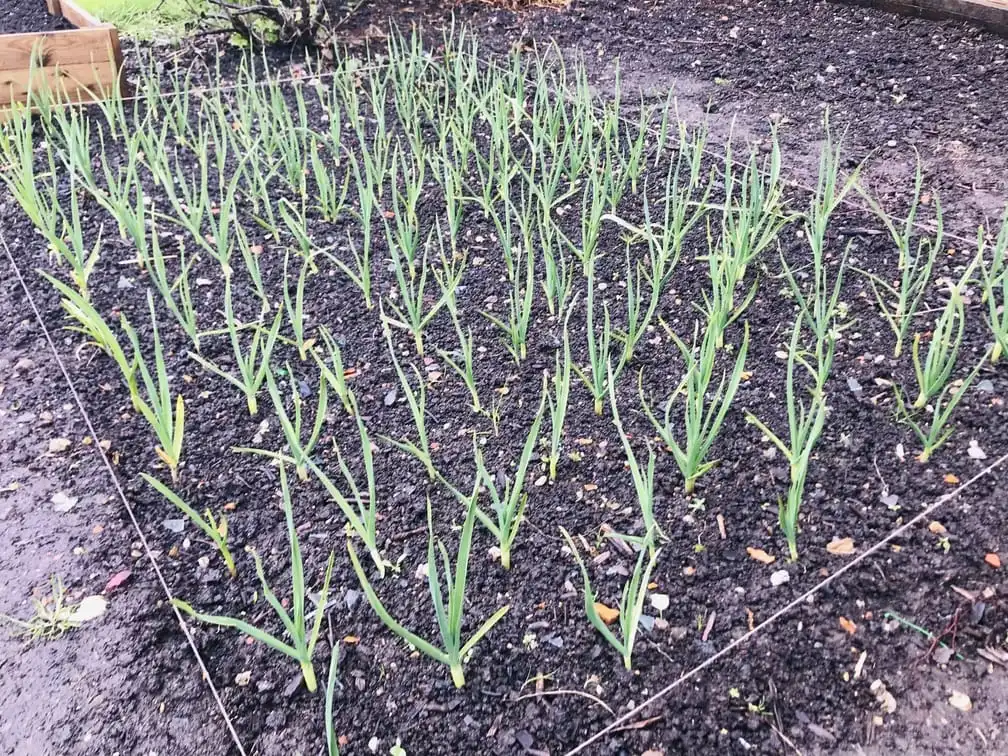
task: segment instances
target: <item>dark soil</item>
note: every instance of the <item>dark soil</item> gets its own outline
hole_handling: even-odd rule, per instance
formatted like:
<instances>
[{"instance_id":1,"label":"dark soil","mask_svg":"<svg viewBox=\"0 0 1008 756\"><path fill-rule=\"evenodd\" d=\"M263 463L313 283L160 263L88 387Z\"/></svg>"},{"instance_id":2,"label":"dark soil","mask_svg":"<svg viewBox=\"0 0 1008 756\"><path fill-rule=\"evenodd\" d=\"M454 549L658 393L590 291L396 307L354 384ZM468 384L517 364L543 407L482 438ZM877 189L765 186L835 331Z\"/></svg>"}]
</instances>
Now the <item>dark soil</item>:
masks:
<instances>
[{"instance_id":1,"label":"dark soil","mask_svg":"<svg viewBox=\"0 0 1008 756\"><path fill-rule=\"evenodd\" d=\"M5 0L0 11L0 34L24 32L35 32L63 30L73 28L60 16L52 16L47 12L45 0Z\"/></svg>"},{"instance_id":2,"label":"dark soil","mask_svg":"<svg viewBox=\"0 0 1008 756\"><path fill-rule=\"evenodd\" d=\"M0 462L0 529L4 545L0 557L0 613L26 620L32 613L31 599L51 595L50 575L59 576L73 602L86 595L102 593L112 576L130 570L125 582L107 593L110 608L102 618L53 642L30 644L11 635L12 627L3 622L0 633L0 754L191 753L195 742L208 754L227 754L226 741L209 694L172 614L165 610L163 592L146 561L138 558L139 544L87 432L5 254L0 254ZM69 512L57 513L50 499L59 491L78 501ZM62 438L72 442L67 451L49 452L49 441Z\"/></svg>"},{"instance_id":3,"label":"dark soil","mask_svg":"<svg viewBox=\"0 0 1008 756\"><path fill-rule=\"evenodd\" d=\"M613 88L617 59L623 90L663 100L671 89L678 98L683 116L694 122L706 116L720 137L732 131L747 142L765 139L772 121L786 146L792 176L814 183L825 111L836 133L846 132L847 153L856 161L872 155L871 183L888 193L904 195L912 185L915 149L919 153L931 186L956 213L955 223L967 237L974 236L976 224L1003 215L1008 185L1008 124L999 115L1008 111L1008 51L1004 38L964 23L939 23L841 3L806 0L696 3L673 0L627 3L617 0L574 1L568 11L529 9L517 13L485 5L470 18L488 44L502 51L509 47L556 44L564 55L584 58L592 81L605 91Z\"/></svg>"},{"instance_id":4,"label":"dark soil","mask_svg":"<svg viewBox=\"0 0 1008 756\"><path fill-rule=\"evenodd\" d=\"M487 557L491 541L479 531L470 567L470 627L507 602L509 614L476 648L461 692L433 662L415 657L381 625L362 597L342 544L343 518L315 485L296 486L296 512L313 588L331 549L336 551L333 606L316 666L321 673L332 640L353 636L342 648L336 723L350 753L366 753L373 737L383 753L399 738L410 754L564 752L612 720L605 708L569 690L597 695L619 715L757 624L845 562L824 549L834 537L851 537L861 551L950 488L949 474L964 480L987 464L966 455L975 438L991 460L1006 451L1005 368L984 369L985 390L972 390L957 414L957 432L927 466L913 461L914 440L892 417L891 392L875 380L913 381L908 359L890 361L892 342L860 277L849 275L843 296L856 323L841 343L830 387L831 412L808 482L798 563L786 564L774 506L787 471L743 416L748 409L778 428L783 421L781 345L793 307L780 296L779 261L770 256L748 318L752 337L745 381L713 454L723 462L699 481L700 502L686 500L671 457L660 455L658 517L668 537L653 578L672 605L638 644L631 674L583 617L579 575L556 530L560 524L595 547L592 578L601 600L613 605L632 561L597 535L602 524L630 532L638 526L633 489L611 419L595 417L585 388L575 385L565 429L566 448L580 451L581 462L563 458L557 484L533 488L510 573ZM1003 474L985 479L937 514L948 541L924 527L835 584L734 656L680 688L592 753L692 752L729 753L843 750L857 746L896 747L900 715L925 674L936 711L953 723L933 751L976 747L975 726L992 747L1005 688L992 684L975 651L1005 641L1004 591L983 556L1005 547ZM255 545L279 596L287 595L288 560L275 471L257 459L230 453L232 445L280 446L275 420L263 429L231 387L184 358L188 344L178 329L162 327L175 386L187 397L187 432L180 494L198 509L231 505L231 549L239 558L239 580L228 582L216 555L191 526L177 536L165 524L178 516L137 479L153 463L151 433L133 413L113 366L65 337L61 347L102 437L107 439L145 531L162 554L172 590L203 610L244 615L277 633L276 622L254 601L259 587L243 545ZM413 436L409 413L391 370L376 314L362 308L359 292L332 269L309 280L310 322L326 324L342 340L346 365L359 368L353 386L377 452L380 529L387 557L402 566L377 588L393 614L427 638L435 632L430 602L416 568L425 559L425 496L432 496L440 534L452 548L459 510L444 490L427 484L421 466L377 438ZM527 360L516 369L478 309L503 305L502 267L490 227L472 214L463 225L468 254L488 261L467 271L461 305L483 353L476 358L483 396L505 386L499 433L469 411L466 390L436 357L419 360L397 333L401 354L428 376L429 426L439 468L451 481L471 482L471 430L485 434L487 463L505 470L518 454L538 399L542 369L550 369L561 328L542 310L537 312ZM297 666L232 631L196 626L197 639L249 753L280 754L321 751L321 701L298 686ZM582 34L615 38L646 28L597 4L562 15L475 10L488 39L503 48L518 25ZM975 703L977 720L951 709L928 667L928 642L886 619L887 610L938 633L964 603L952 587L995 593L956 616L955 645L965 659L947 662ZM112 264L130 253L112 235L91 283L102 312L125 311L140 329L146 321L145 283L131 267ZM706 264L692 260L704 248L693 239L661 308L668 323L680 333L689 331ZM895 257L880 236L840 230L875 228L874 220L852 212L834 219L834 256L850 240L855 263L891 276ZM143 610L153 624L145 654L146 671L178 664L184 641L168 610L151 597ZM668 341L656 337L630 371L644 370L647 392L665 398L678 379L678 357ZM46 264L42 244L10 202L0 217L23 270ZM607 227L600 278L613 313L622 313L622 240ZM636 439L653 436L628 375L618 398L623 423ZM354 420L334 410L317 457L334 471L331 439L353 448ZM987 339L980 309L974 301L962 364L978 360ZM281 289L282 245L266 245L262 259L267 286L276 296ZM198 676L164 672L153 676L185 700L197 700ZM881 678L899 703L896 715L873 725L880 712L868 685ZM439 317L427 332L428 356L454 347L451 325ZM47 324L61 324L58 301L41 281L33 281ZM935 276L958 276L970 254L948 254L935 269ZM690 9L653 8L666 29L690 22ZM204 314L220 306L219 280L197 292ZM855 149L879 127L862 114L850 134ZM792 263L807 254L794 228L781 239ZM374 255L376 290L386 292L391 284L380 250ZM343 229L319 223L308 230L317 239L344 237ZM779 557L773 566L752 561L745 548L759 547ZM281 354L312 387L313 373L286 348ZM227 343L208 341L205 355L226 362ZM198 729L181 749L188 753L212 739ZM574 330L575 359L584 363L584 326ZM770 573L787 568L790 582L771 588ZM92 209L86 225L93 236L102 217ZM808 145L811 132L798 129L788 139ZM852 636L841 627L840 616L858 625ZM871 12L815 5L839 14ZM795 70L811 70L811 62L795 57ZM204 260L193 275L214 275ZM438 208L432 201L422 216L428 222ZM491 15L508 31L492 30ZM860 677L853 669L865 651Z\"/></svg>"}]
</instances>

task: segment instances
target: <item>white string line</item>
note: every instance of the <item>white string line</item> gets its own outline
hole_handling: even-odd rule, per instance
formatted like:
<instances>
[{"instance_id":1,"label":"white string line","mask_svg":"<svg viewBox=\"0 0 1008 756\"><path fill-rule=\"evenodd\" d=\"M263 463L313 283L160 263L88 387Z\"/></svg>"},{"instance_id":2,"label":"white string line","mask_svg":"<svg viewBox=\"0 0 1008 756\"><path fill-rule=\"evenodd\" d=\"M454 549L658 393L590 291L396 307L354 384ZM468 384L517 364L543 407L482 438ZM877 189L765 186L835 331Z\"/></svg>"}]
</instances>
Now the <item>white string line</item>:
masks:
<instances>
[{"instance_id":1,"label":"white string line","mask_svg":"<svg viewBox=\"0 0 1008 756\"><path fill-rule=\"evenodd\" d=\"M125 495L113 467L104 450L97 441L99 437L60 355L56 347L28 286L7 244L5 235L0 234L0 240L20 285L41 328L51 351L70 390L79 411L92 438L97 440L92 447L100 456L125 509L139 538L146 556L149 560L179 624L195 657L203 678L211 692L233 740L241 756L247 756L238 735L186 623L174 602L174 597L156 561L132 508Z\"/></svg>"},{"instance_id":2,"label":"white string line","mask_svg":"<svg viewBox=\"0 0 1008 756\"><path fill-rule=\"evenodd\" d=\"M355 74L359 72L377 71L387 68L388 64L376 63L362 65L345 72L339 68L328 71L317 71L307 67L303 74L286 77L269 78L268 73L264 79L240 83L236 80L233 84L222 84L215 86L196 86L183 89L159 90L155 96L149 93L138 95L122 95L113 91L110 96L105 87L101 86L97 89L80 86L92 96L100 96L103 103L95 102L57 101L45 104L48 108L57 109L85 106L102 108L105 101L129 103L144 101L155 102L159 99L179 99L204 95L216 92L221 93L255 88L298 83L309 85L318 80L326 80L344 73ZM8 108L13 110L15 106L28 107L28 103L12 103ZM147 75L151 72L146 68L136 72L142 76ZM207 73L213 75L213 70L208 66L204 66ZM79 86L81 81L73 80ZM158 75L157 82L162 81Z\"/></svg>"},{"instance_id":3,"label":"white string line","mask_svg":"<svg viewBox=\"0 0 1008 756\"><path fill-rule=\"evenodd\" d=\"M652 705L666 696L673 690L737 648L819 592L825 587L894 540L902 535L936 510L1008 460L1008 452L953 490L943 495L921 512L833 573L787 604L761 623L699 664L610 724L567 752L564 756L574 756L618 727L637 716Z\"/></svg>"}]
</instances>

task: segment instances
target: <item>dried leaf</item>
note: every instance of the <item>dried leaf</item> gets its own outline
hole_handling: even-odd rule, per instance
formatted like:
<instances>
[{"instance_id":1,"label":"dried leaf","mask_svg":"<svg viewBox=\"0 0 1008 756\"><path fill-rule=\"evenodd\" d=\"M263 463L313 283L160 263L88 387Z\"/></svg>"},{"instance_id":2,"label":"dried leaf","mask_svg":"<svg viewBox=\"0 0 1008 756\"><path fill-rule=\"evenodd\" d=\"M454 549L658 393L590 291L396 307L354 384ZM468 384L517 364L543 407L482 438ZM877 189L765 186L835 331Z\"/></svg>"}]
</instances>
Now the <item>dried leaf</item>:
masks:
<instances>
[{"instance_id":1,"label":"dried leaf","mask_svg":"<svg viewBox=\"0 0 1008 756\"><path fill-rule=\"evenodd\" d=\"M967 694L959 691L953 690L951 695L948 700L949 704L960 711L965 712L969 712L973 706L971 699Z\"/></svg>"},{"instance_id":2,"label":"dried leaf","mask_svg":"<svg viewBox=\"0 0 1008 756\"><path fill-rule=\"evenodd\" d=\"M125 569L118 572L110 578L105 587L102 593L107 594L119 587L131 576L131 570Z\"/></svg>"},{"instance_id":3,"label":"dried leaf","mask_svg":"<svg viewBox=\"0 0 1008 756\"><path fill-rule=\"evenodd\" d=\"M753 559L763 564L770 564L774 562L776 558L761 549L750 547L746 547L747 554Z\"/></svg>"},{"instance_id":4,"label":"dried leaf","mask_svg":"<svg viewBox=\"0 0 1008 756\"><path fill-rule=\"evenodd\" d=\"M68 496L65 492L60 491L53 495L51 499L54 511L61 513L69 512L75 506L78 501L77 497Z\"/></svg>"},{"instance_id":5,"label":"dried leaf","mask_svg":"<svg viewBox=\"0 0 1008 756\"><path fill-rule=\"evenodd\" d=\"M97 595L93 595L84 598L69 616L69 620L74 623L81 624L96 619L104 614L107 608L107 601L104 597Z\"/></svg>"},{"instance_id":6,"label":"dried leaf","mask_svg":"<svg viewBox=\"0 0 1008 756\"><path fill-rule=\"evenodd\" d=\"M347 645L355 645L359 643L360 639L358 636L352 635L348 635L343 638L342 642Z\"/></svg>"},{"instance_id":7,"label":"dried leaf","mask_svg":"<svg viewBox=\"0 0 1008 756\"><path fill-rule=\"evenodd\" d=\"M949 473L944 475L943 479L945 483L952 485L958 484L960 481L958 477L955 474Z\"/></svg>"},{"instance_id":8,"label":"dried leaf","mask_svg":"<svg viewBox=\"0 0 1008 756\"><path fill-rule=\"evenodd\" d=\"M618 619L620 614L619 609L611 608L600 602L595 602L594 607L596 612L606 625L611 625Z\"/></svg>"},{"instance_id":9,"label":"dried leaf","mask_svg":"<svg viewBox=\"0 0 1008 756\"><path fill-rule=\"evenodd\" d=\"M852 621L844 616L839 616L839 622L840 626L850 635L854 635L857 629L857 625Z\"/></svg>"},{"instance_id":10,"label":"dried leaf","mask_svg":"<svg viewBox=\"0 0 1008 756\"><path fill-rule=\"evenodd\" d=\"M943 535L947 533L947 529L938 521L931 521L928 526L928 530L933 534L938 535Z\"/></svg>"},{"instance_id":11,"label":"dried leaf","mask_svg":"<svg viewBox=\"0 0 1008 756\"><path fill-rule=\"evenodd\" d=\"M65 452L71 445L70 440L65 438L52 438L48 444L48 452L55 454Z\"/></svg>"},{"instance_id":12,"label":"dried leaf","mask_svg":"<svg viewBox=\"0 0 1008 756\"><path fill-rule=\"evenodd\" d=\"M855 552L855 544L851 538L846 537L844 538L834 538L826 547L827 552L834 555L847 555Z\"/></svg>"},{"instance_id":13,"label":"dried leaf","mask_svg":"<svg viewBox=\"0 0 1008 756\"><path fill-rule=\"evenodd\" d=\"M985 562L992 567L996 569L1001 568L1001 561L999 555L995 553L991 552L986 554L985 558Z\"/></svg>"}]
</instances>

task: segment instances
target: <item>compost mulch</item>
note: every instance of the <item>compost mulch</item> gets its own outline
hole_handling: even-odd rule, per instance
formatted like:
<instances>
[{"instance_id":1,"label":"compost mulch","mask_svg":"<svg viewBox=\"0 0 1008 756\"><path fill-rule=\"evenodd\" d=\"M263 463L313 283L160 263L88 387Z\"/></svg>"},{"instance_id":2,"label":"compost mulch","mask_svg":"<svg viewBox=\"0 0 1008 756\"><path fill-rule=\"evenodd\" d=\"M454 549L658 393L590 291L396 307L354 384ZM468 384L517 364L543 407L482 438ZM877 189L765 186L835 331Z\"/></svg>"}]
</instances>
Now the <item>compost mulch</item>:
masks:
<instances>
[{"instance_id":1,"label":"compost mulch","mask_svg":"<svg viewBox=\"0 0 1008 756\"><path fill-rule=\"evenodd\" d=\"M317 587L330 549L338 555L317 669L336 641L341 642L336 724L347 753L387 752L398 738L410 754L563 753L720 649L843 565L848 558L825 549L833 539L850 538L860 552L1005 451L1008 381L1002 366L987 368L956 414L957 432L927 465L915 462L916 440L893 417L891 381L913 383L909 360L891 361L892 339L862 278L850 272L843 292L854 324L841 343L829 388L831 413L809 474L797 563L787 563L775 504L786 483L786 464L745 420L746 409L778 429L784 421L782 348L793 313L775 254L765 257L759 293L746 315L752 336L745 380L712 454L722 462L698 482L697 500L684 497L671 455L659 454L657 516L667 536L652 579L672 601L639 640L630 673L584 617L580 576L556 529L561 524L593 548L592 578L601 601L614 605L632 559L598 535L603 523L626 533L639 527L635 496L611 418L594 416L585 387L574 386L564 437L582 459L563 458L556 483L533 487L510 572L490 558L491 539L477 532L466 611L471 627L507 602L512 609L472 653L465 689L455 690L444 669L414 655L381 624L364 599L345 553L342 516L315 485L295 486L295 511L311 584ZM964 658L947 661L983 714L991 678L976 650L1003 643L1008 625L998 573L983 558L1006 544L1003 475L995 472L935 514L943 530L921 526L846 575L733 654L692 679L590 751L594 753L762 753L836 751L907 736L900 715L883 715L869 685L881 678L900 706L919 711L918 686L936 698L927 704L964 723L927 748L973 745L969 715L949 709L934 675L931 640L886 616L888 611L938 633L956 619L954 647ZM11 201L0 212L5 238L25 273L80 392L174 593L204 611L240 614L277 632L243 546L255 546L280 597L287 593L287 546L275 470L256 458L230 452L233 446L282 444L278 427L250 417L241 396L185 357L189 345L177 328L161 327L172 374L186 396L188 425L179 493L197 508L230 506L230 538L240 575L231 582L212 549L192 527L177 535L168 524L179 516L139 481L153 460L151 431L133 413L113 366L62 331L58 298L31 271L47 264L43 243ZM485 256L484 268L468 270L460 299L476 343L488 350L476 358L481 393L501 400L499 433L468 410L468 393L440 360L435 347L453 349L454 333L443 314L428 328L426 358L417 357L402 333L396 345L430 379L428 421L437 464L449 480L470 482L472 433L486 434L488 465L517 457L540 396L542 370L550 370L563 328L542 309L535 313L527 360L516 369L480 309L503 306L506 289L490 223L471 213L463 225L469 259ZM321 698L305 692L295 664L231 631L193 624L197 642L249 754L321 753L323 740ZM376 460L381 542L398 569L380 583L379 591L393 615L427 638L436 632L425 581L415 573L426 554L426 501L431 496L441 536L451 547L461 515L447 492L427 482L421 465L380 442ZM326 268L308 281L306 310L338 336L346 365L358 368L352 385L371 434L412 437L412 420L389 362L378 318L341 274ZM702 35L709 14L736 11L676 3L654 4L646 27L629 11L605 15L608 3L576 5L570 12L470 10L532 33L555 32L562 43L581 29L584 50L595 50L593 36L661 39L657 28ZM129 602L146 621L127 630L142 649L146 675L125 685L162 686L177 700L209 700L169 609L129 582L111 601ZM621 383L618 407L639 455L653 431L639 410L635 373L642 369L658 403L675 387L679 357L664 338L644 347ZM146 339L146 282L125 265L100 265L91 280L95 298L105 316L124 310ZM706 263L693 261L706 245L693 238L662 305L665 320L681 334L690 329ZM895 255L883 236L845 232L830 239L834 264L848 242L854 262L886 277L895 273ZM623 242L609 226L599 245L607 251L599 275L614 313L622 308ZM355 421L333 410L317 455L335 470L332 443L356 444ZM788 4L775 16L813 27L823 14L849 14L847 29L864 13L831 6ZM987 341L981 310L974 297L960 366L976 364ZM266 289L277 294L282 285L282 250L266 244L262 259ZM224 752L227 735L197 727L181 751ZM139 575L150 569L126 535L104 547ZM880 137L868 106L850 111L855 146ZM971 258L962 250L941 257L934 274L957 278ZM833 222L834 229L871 229L874 221L851 209ZM810 71L822 45L793 49L789 66ZM32 388L41 401L65 403L67 390L56 380ZM781 237L785 256L795 263L805 252L796 226ZM196 290L202 312L220 307L218 282ZM128 247L107 235L106 260L128 259ZM227 343L207 340L205 355L227 364ZM987 594L979 612L952 587ZM391 283L378 248L373 259L382 291ZM102 218L93 206L85 219L86 234L96 235ZM509 36L488 23L479 34L509 45ZM322 223L308 230L321 239L346 235ZM777 556L770 566L751 559L749 546ZM79 579L99 591L107 577L97 571ZM574 333L575 360L584 363L584 333ZM59 753L87 752L69 734ZM987 461L966 454L971 439L987 452ZM935 34L974 35L957 27L935 27ZM789 581L773 587L769 576L782 568ZM130 532L125 517L107 526ZM282 354L299 371L296 351ZM193 275L213 272L204 260ZM902 58L917 55L909 41Z\"/></svg>"}]
</instances>

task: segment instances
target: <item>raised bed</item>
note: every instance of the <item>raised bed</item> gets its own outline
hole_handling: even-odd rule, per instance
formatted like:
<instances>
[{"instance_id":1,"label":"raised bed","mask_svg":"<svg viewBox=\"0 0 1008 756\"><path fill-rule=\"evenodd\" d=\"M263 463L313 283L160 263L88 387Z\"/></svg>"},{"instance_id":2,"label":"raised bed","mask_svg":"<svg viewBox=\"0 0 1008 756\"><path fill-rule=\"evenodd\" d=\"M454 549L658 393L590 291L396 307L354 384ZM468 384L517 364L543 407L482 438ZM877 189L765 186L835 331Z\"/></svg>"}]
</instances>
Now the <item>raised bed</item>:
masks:
<instances>
[{"instance_id":1,"label":"raised bed","mask_svg":"<svg viewBox=\"0 0 1008 756\"><path fill-rule=\"evenodd\" d=\"M47 9L53 16L60 16L76 28L63 30L20 33L0 35L0 120L12 103L26 103L30 92L48 91L63 102L79 103L95 101L121 89L120 75L122 60L118 31L113 25L102 23L71 0L47 0Z\"/></svg>"},{"instance_id":2,"label":"raised bed","mask_svg":"<svg viewBox=\"0 0 1008 756\"><path fill-rule=\"evenodd\" d=\"M1001 34L1008 34L1008 0L850 0L855 4L868 6L905 15L917 16L937 20L964 21L975 24Z\"/></svg>"}]
</instances>

